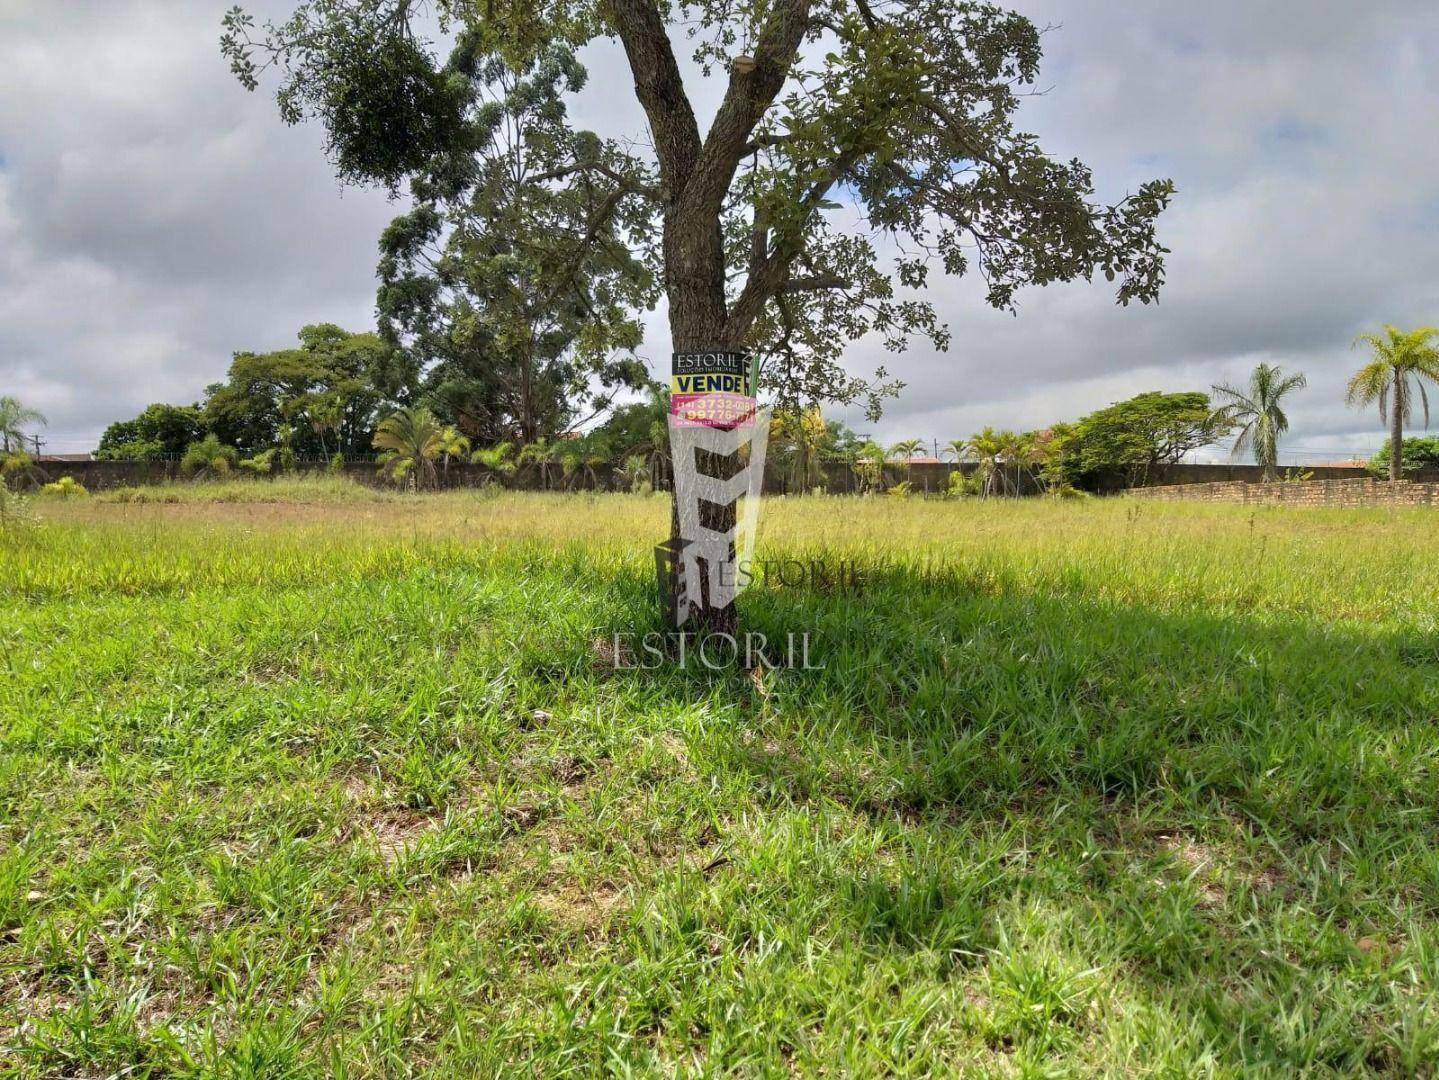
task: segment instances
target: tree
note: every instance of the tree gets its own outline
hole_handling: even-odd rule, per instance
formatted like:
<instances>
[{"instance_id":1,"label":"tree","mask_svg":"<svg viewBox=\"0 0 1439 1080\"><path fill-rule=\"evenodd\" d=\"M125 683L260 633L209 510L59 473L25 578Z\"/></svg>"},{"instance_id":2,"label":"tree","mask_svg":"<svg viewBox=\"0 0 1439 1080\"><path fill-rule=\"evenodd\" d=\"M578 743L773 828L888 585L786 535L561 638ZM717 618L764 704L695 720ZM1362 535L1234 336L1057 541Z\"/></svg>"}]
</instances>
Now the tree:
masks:
<instances>
[{"instance_id":1,"label":"tree","mask_svg":"<svg viewBox=\"0 0 1439 1080\"><path fill-rule=\"evenodd\" d=\"M772 461L787 480L789 489L801 494L819 486L822 482L821 459L830 431L818 405L798 408L783 408L776 411L771 422L767 460Z\"/></svg>"},{"instance_id":2,"label":"tree","mask_svg":"<svg viewBox=\"0 0 1439 1080\"><path fill-rule=\"evenodd\" d=\"M1422 470L1439 470L1439 436L1405 437L1402 446L1402 471L1404 475L1412 475ZM1370 459L1367 465L1368 470L1376 476L1390 476L1392 457L1391 446L1387 442Z\"/></svg>"},{"instance_id":3,"label":"tree","mask_svg":"<svg viewBox=\"0 0 1439 1080\"><path fill-rule=\"evenodd\" d=\"M1105 475L1120 475L1128 486L1143 486L1157 466L1178 462L1187 453L1220 440L1232 430L1233 422L1223 411L1212 410L1208 397L1200 392L1165 393L1147 392L1091 413L1077 421L1065 439L1064 473L1068 482L1093 484Z\"/></svg>"},{"instance_id":4,"label":"tree","mask_svg":"<svg viewBox=\"0 0 1439 1080\"><path fill-rule=\"evenodd\" d=\"M373 333L351 333L329 323L305 326L299 333L299 347L266 353L238 352L234 356L226 382L208 388L203 422L223 440L250 454L285 444L294 455L328 458L334 452L350 457L367 453L378 418L384 410L412 397L416 373L403 353Z\"/></svg>"},{"instance_id":5,"label":"tree","mask_svg":"<svg viewBox=\"0 0 1439 1080\"><path fill-rule=\"evenodd\" d=\"M1018 436L1010 430L996 431L992 426L987 426L964 442L963 451L977 461L978 491L982 498L1008 492L1009 483L1004 467L1018 440Z\"/></svg>"},{"instance_id":6,"label":"tree","mask_svg":"<svg viewBox=\"0 0 1439 1080\"><path fill-rule=\"evenodd\" d=\"M39 411L23 406L19 400L12 396L0 396L0 452L7 454L24 449L25 429L31 425L47 423L46 418Z\"/></svg>"},{"instance_id":7,"label":"tree","mask_svg":"<svg viewBox=\"0 0 1439 1080\"><path fill-rule=\"evenodd\" d=\"M115 422L108 426L101 436L96 452L98 458L112 460L136 460L152 458L177 458L182 456L190 445L203 439L207 432L204 416L200 405L180 406L153 402L132 420Z\"/></svg>"},{"instance_id":8,"label":"tree","mask_svg":"<svg viewBox=\"0 0 1439 1080\"><path fill-rule=\"evenodd\" d=\"M1307 384L1302 372L1285 376L1280 367L1261 363L1251 373L1247 393L1226 384L1213 385L1212 391L1223 403L1221 410L1240 429L1232 449L1232 455L1236 457L1246 449L1252 449L1255 462L1263 467L1263 478L1267 483L1277 480L1278 437L1288 430L1288 419L1281 406L1283 397Z\"/></svg>"},{"instance_id":9,"label":"tree","mask_svg":"<svg viewBox=\"0 0 1439 1080\"><path fill-rule=\"evenodd\" d=\"M518 463L512 453L513 447L511 443L503 442L490 447L483 447L474 451L471 461L482 466L494 477L507 478L513 475L518 467Z\"/></svg>"},{"instance_id":10,"label":"tree","mask_svg":"<svg viewBox=\"0 0 1439 1080\"><path fill-rule=\"evenodd\" d=\"M406 480L419 487L433 487L436 477L434 461L442 451L444 430L431 411L420 405L400 409L380 422L373 436L372 446L381 452L379 460L380 469L396 481Z\"/></svg>"},{"instance_id":11,"label":"tree","mask_svg":"<svg viewBox=\"0 0 1439 1080\"><path fill-rule=\"evenodd\" d=\"M1429 410L1424 379L1439 381L1439 353L1432 341L1439 336L1439 328L1422 327L1406 332L1386 323L1383 335L1372 333L1361 334L1354 344L1365 343L1371 348L1371 360L1351 377L1346 392L1346 403L1351 407L1364 407L1377 402L1381 419L1390 426L1390 480L1396 482L1402 477L1404 423L1412 419L1413 396L1416 389L1422 406L1425 428L1429 421Z\"/></svg>"},{"instance_id":12,"label":"tree","mask_svg":"<svg viewBox=\"0 0 1439 1080\"><path fill-rule=\"evenodd\" d=\"M884 490L886 484L885 469L889 455L883 446L871 440L867 440L855 449L855 464L856 474L865 493Z\"/></svg>"},{"instance_id":13,"label":"tree","mask_svg":"<svg viewBox=\"0 0 1439 1080\"><path fill-rule=\"evenodd\" d=\"M572 426L597 383L603 408L613 388L639 388L647 374L633 352L643 338L637 312L653 306L658 284L648 260L650 219L643 197L622 187L592 183L587 172L566 185L554 182L576 158L621 171L627 162L618 145L569 128L563 95L582 89L587 75L569 47L555 41L540 52L523 75L486 53L483 35L464 33L449 63L464 74L472 135L449 153L438 154L412 180L415 208L392 223L381 239L379 304L382 334L407 344L428 367L428 394L442 414L470 434L487 440L552 438Z\"/></svg>"},{"instance_id":14,"label":"tree","mask_svg":"<svg viewBox=\"0 0 1439 1080\"><path fill-rule=\"evenodd\" d=\"M874 331L896 350L919 332L943 349L949 337L927 300L896 291L923 289L933 264L956 276L974 268L986 279L989 303L1008 310L1019 287L1103 275L1118 282L1119 302L1154 300L1163 280L1163 254L1154 223L1174 192L1170 181L1152 181L1112 205L1095 201L1090 170L1080 161L1053 161L1014 122L1020 97L1039 75L1040 34L1028 19L990 5L952 0L782 0L746 6L711 0L682 5L636 0L497 6L440 0L434 6L457 42L448 64L433 55L411 23L411 0L306 0L256 40L253 19L236 8L226 16L222 47L239 79L252 89L268 64L280 69L279 106L284 120L321 119L339 175L348 181L398 184L475 141L475 85L502 86L504 71L528 76L556 44L576 48L601 38L619 39L649 128L649 154L606 155L597 137L577 141L566 164L550 171L556 183L592 188L600 199L636 199L654 221L674 350L751 348L770 358L760 384L784 401L868 399L871 410L887 388L882 368L869 385L847 375L837 363L846 343ZM686 29L697 41L695 56L704 78L719 75L724 87L712 124L703 136L670 38ZM701 604L701 625L733 630L732 613L711 616ZM733 507L715 510L709 524L722 529L733 524ZM891 259L869 239L876 234L899 253Z\"/></svg>"},{"instance_id":15,"label":"tree","mask_svg":"<svg viewBox=\"0 0 1439 1080\"><path fill-rule=\"evenodd\" d=\"M442 460L442 466L443 474L447 477L449 464L452 457L463 457L469 455L471 447L470 440L459 432L454 426L445 426L440 433L437 444L437 451Z\"/></svg>"},{"instance_id":16,"label":"tree","mask_svg":"<svg viewBox=\"0 0 1439 1080\"><path fill-rule=\"evenodd\" d=\"M908 439L899 441L891 445L888 450L889 455L904 460L906 469L906 482L912 481L912 458L923 446L923 439Z\"/></svg>"},{"instance_id":17,"label":"tree","mask_svg":"<svg viewBox=\"0 0 1439 1080\"><path fill-rule=\"evenodd\" d=\"M617 406L599 428L617 456L625 459L638 455L646 459L650 489L659 489L669 476L670 458L668 419L670 391L667 386L652 381L646 388L646 399Z\"/></svg>"}]
</instances>

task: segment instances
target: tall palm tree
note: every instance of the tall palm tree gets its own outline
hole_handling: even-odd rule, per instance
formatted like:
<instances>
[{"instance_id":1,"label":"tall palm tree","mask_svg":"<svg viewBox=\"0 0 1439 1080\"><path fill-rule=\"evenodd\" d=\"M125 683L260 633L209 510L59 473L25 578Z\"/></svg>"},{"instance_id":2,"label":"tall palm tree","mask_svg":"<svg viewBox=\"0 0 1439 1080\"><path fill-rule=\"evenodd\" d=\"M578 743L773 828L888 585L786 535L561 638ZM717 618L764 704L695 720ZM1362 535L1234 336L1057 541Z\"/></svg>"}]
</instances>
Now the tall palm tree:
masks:
<instances>
[{"instance_id":1,"label":"tall palm tree","mask_svg":"<svg viewBox=\"0 0 1439 1080\"><path fill-rule=\"evenodd\" d=\"M45 417L36 410L25 407L13 396L2 396L0 400L0 450L8 454L11 450L24 450L24 428L35 423L43 424L47 422Z\"/></svg>"},{"instance_id":2,"label":"tall palm tree","mask_svg":"<svg viewBox=\"0 0 1439 1080\"><path fill-rule=\"evenodd\" d=\"M1427 395L1423 382L1425 378L1439 382L1439 351L1431 342L1439 333L1439 328L1427 326L1404 332L1391 324L1386 324L1383 335L1372 333L1361 334L1354 344L1365 343L1371 348L1371 360L1351 377L1346 394L1346 403L1352 407L1363 407L1377 401L1381 418L1390 424L1390 480L1398 482L1402 475L1403 422L1411 419L1413 394L1417 387L1426 428L1429 420Z\"/></svg>"},{"instance_id":3,"label":"tall palm tree","mask_svg":"<svg viewBox=\"0 0 1439 1080\"><path fill-rule=\"evenodd\" d=\"M434 459L440 455L443 442L443 428L429 409L422 406L411 406L399 410L378 424L372 445L381 452L379 466L397 480L408 477L413 485L432 486L435 479Z\"/></svg>"},{"instance_id":4,"label":"tall palm tree","mask_svg":"<svg viewBox=\"0 0 1439 1080\"><path fill-rule=\"evenodd\" d=\"M1283 398L1290 393L1307 385L1305 377L1301 372L1285 376L1280 367L1261 363L1251 373L1247 392L1225 384L1212 385L1212 391L1222 402L1219 412L1241 427L1232 449L1232 456L1237 457L1251 447L1255 463L1263 467L1263 479L1270 483L1277 479L1278 439L1288 428L1288 419L1281 406Z\"/></svg>"}]
</instances>

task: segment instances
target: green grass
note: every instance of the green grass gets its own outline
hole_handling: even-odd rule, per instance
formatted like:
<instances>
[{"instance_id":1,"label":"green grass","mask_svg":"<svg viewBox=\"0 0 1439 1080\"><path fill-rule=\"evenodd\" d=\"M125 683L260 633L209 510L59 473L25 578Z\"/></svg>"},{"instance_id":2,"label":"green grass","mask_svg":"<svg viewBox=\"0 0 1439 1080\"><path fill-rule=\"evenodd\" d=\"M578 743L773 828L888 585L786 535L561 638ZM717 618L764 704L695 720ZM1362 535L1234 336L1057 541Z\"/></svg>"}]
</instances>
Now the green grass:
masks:
<instances>
[{"instance_id":1,"label":"green grass","mask_svg":"<svg viewBox=\"0 0 1439 1080\"><path fill-rule=\"evenodd\" d=\"M1324 511L1146 504L777 499L765 503L761 556L854 558L867 573L858 592L755 587L741 600L746 628L773 636L809 630L820 672L618 671L606 658L614 632L656 628L651 550L668 520L664 500L631 496L396 495L328 485L176 487L183 502L35 501L39 523L0 540L0 1069L27 1075L715 1074L1426 1074L1439 1058L1439 738L1439 530L1430 511Z\"/></svg>"}]
</instances>

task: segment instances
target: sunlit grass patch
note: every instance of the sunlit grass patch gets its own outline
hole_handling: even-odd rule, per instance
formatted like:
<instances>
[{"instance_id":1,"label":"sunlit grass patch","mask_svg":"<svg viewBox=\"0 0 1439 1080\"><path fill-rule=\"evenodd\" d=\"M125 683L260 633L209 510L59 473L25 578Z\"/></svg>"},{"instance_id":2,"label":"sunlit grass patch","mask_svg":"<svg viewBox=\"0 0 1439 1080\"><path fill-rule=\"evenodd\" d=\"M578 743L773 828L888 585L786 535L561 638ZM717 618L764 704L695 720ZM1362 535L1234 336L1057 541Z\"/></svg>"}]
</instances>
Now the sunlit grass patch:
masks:
<instances>
[{"instance_id":1,"label":"sunlit grass patch","mask_svg":"<svg viewBox=\"0 0 1439 1080\"><path fill-rule=\"evenodd\" d=\"M1423 1073L1439 1057L1439 874L1435 593L1439 540L1425 511L1320 511L1086 503L775 499L763 508L761 557L853 559L859 588L757 586L742 599L746 626L770 635L809 630L822 670L750 674L615 667L611 634L655 625L652 545L667 526L664 500L635 496L337 494L322 485L268 502L37 501L40 523L0 538L0 1040L21 1075L325 1073L344 1060L351 1075L638 1072L954 1073Z\"/></svg>"}]
</instances>

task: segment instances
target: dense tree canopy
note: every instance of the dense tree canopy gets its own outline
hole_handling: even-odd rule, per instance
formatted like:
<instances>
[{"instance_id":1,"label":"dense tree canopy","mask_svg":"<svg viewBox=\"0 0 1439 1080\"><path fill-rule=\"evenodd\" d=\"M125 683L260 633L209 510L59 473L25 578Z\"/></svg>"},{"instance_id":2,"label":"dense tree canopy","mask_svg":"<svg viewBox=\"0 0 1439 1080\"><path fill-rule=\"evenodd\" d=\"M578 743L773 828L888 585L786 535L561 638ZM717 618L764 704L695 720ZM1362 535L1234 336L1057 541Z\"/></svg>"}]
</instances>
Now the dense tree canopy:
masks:
<instances>
[{"instance_id":1,"label":"dense tree canopy","mask_svg":"<svg viewBox=\"0 0 1439 1080\"><path fill-rule=\"evenodd\" d=\"M416 372L408 356L373 333L350 333L331 323L303 327L297 348L265 353L239 352L234 355L226 381L208 386L204 403L186 406L154 403L133 419L111 424L102 435L96 454L102 458L137 459L183 456L191 445L213 435L220 444L250 455L283 448L289 456L326 457L338 453L346 457L370 456L372 434L381 417L415 394Z\"/></svg>"},{"instance_id":2,"label":"dense tree canopy","mask_svg":"<svg viewBox=\"0 0 1439 1080\"><path fill-rule=\"evenodd\" d=\"M1402 475L1411 476L1421 471L1439 470L1439 436L1411 436L1403 438L1401 462ZM1388 477L1391 472L1392 450L1387 442L1368 460L1367 469L1377 476Z\"/></svg>"},{"instance_id":3,"label":"dense tree canopy","mask_svg":"<svg viewBox=\"0 0 1439 1080\"><path fill-rule=\"evenodd\" d=\"M412 395L415 372L406 356L373 333L352 334L330 323L304 327L299 334L299 347L267 353L236 352L226 381L209 387L204 407L205 425L225 444L252 454L283 444L301 456L327 456L338 452L348 457L368 455L373 432L381 416Z\"/></svg>"},{"instance_id":4,"label":"dense tree canopy","mask_svg":"<svg viewBox=\"0 0 1439 1080\"><path fill-rule=\"evenodd\" d=\"M543 174L559 197L626 204L635 224L646 214L658 237L658 259L675 348L751 347L768 356L763 382L782 403L824 399L870 403L895 387L882 370L869 380L856 379L838 365L845 343L872 332L897 349L919 332L944 348L949 337L920 293L932 268L983 276L990 304L1007 309L1020 286L1104 275L1117 284L1119 301L1154 299L1164 274L1154 221L1173 193L1169 181L1153 181L1113 204L1097 202L1087 166L1050 159L1015 123L1015 108L1039 75L1040 35L1026 18L986 4L931 0L785 0L739 5L720 0L664 5L652 0L540 0L522 5L436 0L433 9L456 45L446 58L419 33L411 0L304 0L289 18L257 34L252 19L236 8L227 18L223 47L239 77L253 88L265 66L279 67L281 115L290 123L312 116L324 123L337 170L345 179L391 184L458 166L466 151L483 164L494 103L569 50L603 38L619 41L649 124L648 145L622 153L590 132L552 145L556 163ZM721 101L704 135L672 44L687 32L704 75L722 82ZM643 260L647 233L636 228L629 239ZM584 234L582 247L604 248L603 231Z\"/></svg>"},{"instance_id":5,"label":"dense tree canopy","mask_svg":"<svg viewBox=\"0 0 1439 1080\"><path fill-rule=\"evenodd\" d=\"M392 223L383 236L379 304L382 333L407 345L427 368L426 387L437 411L467 434L488 441L511 439L528 442L565 431L580 418L591 394L622 386L637 389L647 378L633 351L643 338L637 314L654 303L657 280L645 257L651 252L649 216L641 198L626 189L594 183L588 172L563 185L555 182L577 157L622 170L627 160L618 147L568 127L563 94L581 89L587 75L564 44L551 44L522 78L484 50L482 37L471 30L462 36L451 59L472 98L470 137L452 151L433 155L412 182L415 207Z\"/></svg>"},{"instance_id":6,"label":"dense tree canopy","mask_svg":"<svg viewBox=\"0 0 1439 1080\"><path fill-rule=\"evenodd\" d=\"M1090 413L1068 428L1059 447L1067 480L1089 486L1105 475L1121 476L1129 485L1143 484L1156 466L1180 461L1185 454L1220 440L1231 431L1235 423L1225 412L1212 409L1208 396L1200 392L1165 393L1147 392Z\"/></svg>"},{"instance_id":7,"label":"dense tree canopy","mask_svg":"<svg viewBox=\"0 0 1439 1080\"><path fill-rule=\"evenodd\" d=\"M190 444L202 438L207 431L204 413L199 405L179 406L162 403L148 405L135 419L112 423L102 434L97 450L97 456L103 459L120 459L177 458L184 454Z\"/></svg>"}]
</instances>

